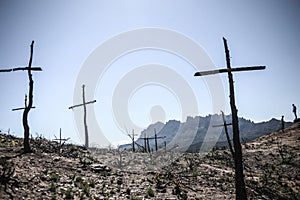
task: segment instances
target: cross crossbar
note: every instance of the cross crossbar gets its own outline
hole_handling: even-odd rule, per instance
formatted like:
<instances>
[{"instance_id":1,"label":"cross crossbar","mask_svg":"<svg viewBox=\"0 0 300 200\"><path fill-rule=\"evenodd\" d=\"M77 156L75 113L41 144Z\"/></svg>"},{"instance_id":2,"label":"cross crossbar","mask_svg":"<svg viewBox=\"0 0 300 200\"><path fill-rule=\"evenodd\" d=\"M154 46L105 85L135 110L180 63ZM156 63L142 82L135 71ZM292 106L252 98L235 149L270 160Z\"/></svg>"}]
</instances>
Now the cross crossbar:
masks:
<instances>
[{"instance_id":1,"label":"cross crossbar","mask_svg":"<svg viewBox=\"0 0 300 200\"><path fill-rule=\"evenodd\" d=\"M29 67L31 68L27 67L16 67L18 68L6 69L0 69L0 72L5 72L20 71L30 70L33 71L42 71L42 68L40 67Z\"/></svg>"},{"instance_id":2,"label":"cross crossbar","mask_svg":"<svg viewBox=\"0 0 300 200\"><path fill-rule=\"evenodd\" d=\"M165 136L162 136L158 137L154 138L156 137L142 137L138 139L163 139L167 137Z\"/></svg>"},{"instance_id":3,"label":"cross crossbar","mask_svg":"<svg viewBox=\"0 0 300 200\"><path fill-rule=\"evenodd\" d=\"M65 138L67 139L62 138L60 139L54 139L52 140L59 141L66 141L70 139L71 138Z\"/></svg>"},{"instance_id":4,"label":"cross crossbar","mask_svg":"<svg viewBox=\"0 0 300 200\"><path fill-rule=\"evenodd\" d=\"M158 137L154 138L156 137L152 137L140 138L138 139L163 139L167 137L165 136L162 136Z\"/></svg>"},{"instance_id":5,"label":"cross crossbar","mask_svg":"<svg viewBox=\"0 0 300 200\"><path fill-rule=\"evenodd\" d=\"M221 69L213 70L209 71L197 72L193 75L195 76L201 76L217 74L222 73L233 72L246 71L259 70L263 70L267 67L263 66L254 66L250 67L239 67L233 68L227 69L229 68Z\"/></svg>"},{"instance_id":6,"label":"cross crossbar","mask_svg":"<svg viewBox=\"0 0 300 200\"><path fill-rule=\"evenodd\" d=\"M25 107L22 107L18 108L12 109L12 111L23 110L25 109ZM32 107L30 108L32 109L37 108L34 106Z\"/></svg>"},{"instance_id":7,"label":"cross crossbar","mask_svg":"<svg viewBox=\"0 0 300 200\"><path fill-rule=\"evenodd\" d=\"M91 101L84 103L76 105L69 107L69 109L74 109L72 108L78 107L89 104L97 102L95 101L97 100L92 100L94 101Z\"/></svg>"},{"instance_id":8,"label":"cross crossbar","mask_svg":"<svg viewBox=\"0 0 300 200\"><path fill-rule=\"evenodd\" d=\"M214 125L211 127L224 127L224 124L220 125ZM226 123L226 126L232 125L232 123Z\"/></svg>"}]
</instances>

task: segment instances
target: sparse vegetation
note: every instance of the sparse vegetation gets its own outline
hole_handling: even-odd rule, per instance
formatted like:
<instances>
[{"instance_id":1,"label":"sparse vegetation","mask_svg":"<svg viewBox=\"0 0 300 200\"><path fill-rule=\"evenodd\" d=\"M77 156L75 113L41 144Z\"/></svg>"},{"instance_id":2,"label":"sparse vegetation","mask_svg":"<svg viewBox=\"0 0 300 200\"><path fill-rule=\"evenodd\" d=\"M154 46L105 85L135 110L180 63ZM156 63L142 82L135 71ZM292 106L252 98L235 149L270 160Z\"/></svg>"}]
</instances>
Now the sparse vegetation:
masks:
<instances>
[{"instance_id":1,"label":"sparse vegetation","mask_svg":"<svg viewBox=\"0 0 300 200\"><path fill-rule=\"evenodd\" d=\"M93 199L102 198L107 199L111 198L122 199L142 199L146 197L150 199L158 198L191 199L231 199L235 198L233 165L230 150L217 150L204 154L187 153L171 161L170 165L158 169L152 166L153 170L128 171L116 168L108 169L109 161L115 160L118 155L113 149L105 154L93 155L79 146L65 145L60 156L54 148L58 146L43 138L38 138L38 143L34 137L31 142L34 153L17 155L14 151L21 147L21 139L12 136L6 137L0 134L0 155L6 155L1 157L0 170L1 181L0 190L0 196L6 199L12 198L16 199L24 197L31 199L42 194L49 199ZM300 149L297 143L297 138L300 138L299 128L297 126L296 132L287 136L275 133L248 144L247 149L243 148L245 168L245 177L248 196L252 199L293 199L297 199L299 195L299 169ZM127 161L134 157L134 164L138 166L146 166L150 163L138 158L144 153L134 153L134 156L126 157ZM140 164L140 160L145 161L145 165ZM11 145L11 141L15 141L15 146ZM75 151L79 157L73 157ZM289 134L288 128L284 134ZM108 162L102 164L99 160ZM151 157L155 158L155 152ZM148 160L149 155L145 155ZM5 175L1 175L5 171Z\"/></svg>"},{"instance_id":2,"label":"sparse vegetation","mask_svg":"<svg viewBox=\"0 0 300 200\"><path fill-rule=\"evenodd\" d=\"M154 197L155 195L155 194L152 188L150 187L149 186L146 190L146 195L144 196L149 197Z\"/></svg>"},{"instance_id":3,"label":"sparse vegetation","mask_svg":"<svg viewBox=\"0 0 300 200\"><path fill-rule=\"evenodd\" d=\"M117 184L120 185L124 184L123 183L123 179L122 178L118 178L117 180Z\"/></svg>"},{"instance_id":4,"label":"sparse vegetation","mask_svg":"<svg viewBox=\"0 0 300 200\"><path fill-rule=\"evenodd\" d=\"M65 191L65 199L69 199L67 200L72 199L73 199L72 190L73 189L69 188Z\"/></svg>"},{"instance_id":5,"label":"sparse vegetation","mask_svg":"<svg viewBox=\"0 0 300 200\"><path fill-rule=\"evenodd\" d=\"M89 179L89 186L93 188L95 188L95 183L94 179Z\"/></svg>"},{"instance_id":6,"label":"sparse vegetation","mask_svg":"<svg viewBox=\"0 0 300 200\"><path fill-rule=\"evenodd\" d=\"M90 196L90 188L88 183L87 182L83 182L81 186L82 189L85 195L88 197Z\"/></svg>"},{"instance_id":7,"label":"sparse vegetation","mask_svg":"<svg viewBox=\"0 0 300 200\"><path fill-rule=\"evenodd\" d=\"M51 182L49 190L52 192L56 192L56 190L57 186L55 182Z\"/></svg>"},{"instance_id":8,"label":"sparse vegetation","mask_svg":"<svg viewBox=\"0 0 300 200\"><path fill-rule=\"evenodd\" d=\"M290 164L292 160L295 156L293 152L293 150L292 152L290 148L289 150L287 145L284 145L280 144L280 141L278 144L278 151L280 156L282 160L282 163L285 164Z\"/></svg>"}]
</instances>

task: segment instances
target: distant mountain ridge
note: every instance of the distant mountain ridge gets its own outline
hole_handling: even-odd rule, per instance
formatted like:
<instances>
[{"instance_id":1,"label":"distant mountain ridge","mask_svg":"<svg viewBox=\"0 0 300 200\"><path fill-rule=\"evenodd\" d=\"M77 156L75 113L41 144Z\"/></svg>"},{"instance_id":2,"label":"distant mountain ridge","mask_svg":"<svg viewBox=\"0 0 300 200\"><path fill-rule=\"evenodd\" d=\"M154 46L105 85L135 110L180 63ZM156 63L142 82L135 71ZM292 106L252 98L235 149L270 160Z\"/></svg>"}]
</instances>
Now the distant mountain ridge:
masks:
<instances>
[{"instance_id":1,"label":"distant mountain ridge","mask_svg":"<svg viewBox=\"0 0 300 200\"><path fill-rule=\"evenodd\" d=\"M142 150L144 146L148 147L147 142L144 138L149 138L149 146L151 151L155 151L155 132L160 139L157 139L158 150L166 149L169 150L175 149L179 151L197 152L202 151L208 151L214 148L223 148L228 146L225 131L223 126L219 126L223 124L222 115L210 115L203 117L199 116L193 117L187 117L186 123L175 120L170 120L165 123L159 122L149 125L146 129L142 131L140 137L135 142L138 150L138 146ZM240 138L242 142L247 142L281 129L281 121L273 118L269 121L257 123L247 119L239 118L239 122ZM132 144L126 144L118 146L121 149L125 149L129 150L132 149ZM232 129L231 124L227 126L231 141L232 139ZM231 115L226 115L225 119L227 123L231 123L232 119ZM290 122L285 122L285 128L293 124Z\"/></svg>"}]
</instances>

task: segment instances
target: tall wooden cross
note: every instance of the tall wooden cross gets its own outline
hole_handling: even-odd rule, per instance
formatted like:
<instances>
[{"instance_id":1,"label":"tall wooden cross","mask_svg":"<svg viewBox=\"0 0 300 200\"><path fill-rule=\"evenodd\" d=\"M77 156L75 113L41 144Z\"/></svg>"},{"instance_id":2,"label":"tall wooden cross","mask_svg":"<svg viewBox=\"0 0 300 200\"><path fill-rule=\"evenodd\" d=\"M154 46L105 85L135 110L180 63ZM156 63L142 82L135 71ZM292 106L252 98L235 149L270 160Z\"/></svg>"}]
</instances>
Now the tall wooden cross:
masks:
<instances>
[{"instance_id":1,"label":"tall wooden cross","mask_svg":"<svg viewBox=\"0 0 300 200\"><path fill-rule=\"evenodd\" d=\"M83 106L84 110L84 122L85 138L85 147L89 147L89 139L88 132L87 121L86 106L87 104L91 104L96 102L96 100L91 101L87 102L86 103L85 96L85 89L84 91L85 86L83 83L82 88L82 93L83 103L77 105L71 106L70 105L69 109L74 109L72 108Z\"/></svg>"},{"instance_id":2,"label":"tall wooden cross","mask_svg":"<svg viewBox=\"0 0 300 200\"><path fill-rule=\"evenodd\" d=\"M231 68L230 60L230 56L228 48L227 41L224 37L223 39L226 57L226 60L227 68L223 69L208 71L200 72L196 72L194 76L202 76L221 73L228 73L229 84L230 96L230 103L232 115L233 137L234 150L235 176L236 198L238 200L245 200L247 199L247 195L245 186L243 170L242 151L240 140L237 110L235 102L234 91L234 84L232 72L244 71L257 70L261 70L265 69L265 66L242 67L235 68Z\"/></svg>"},{"instance_id":3,"label":"tall wooden cross","mask_svg":"<svg viewBox=\"0 0 300 200\"><path fill-rule=\"evenodd\" d=\"M1 69L0 72L6 72L23 71L27 71L29 79L29 97L28 106L27 103L27 97L25 94L25 107L23 108L19 108L13 109L13 111L18 110L24 110L22 119L24 131L24 153L27 153L31 151L31 150L29 142L29 133L30 129L28 123L28 116L30 109L34 108L33 103L33 84L34 82L32 76L32 71L42 71L42 68L40 67L32 67L33 52L33 48L34 42L33 40L30 46L30 57L28 67L19 67L8 69Z\"/></svg>"}]
</instances>

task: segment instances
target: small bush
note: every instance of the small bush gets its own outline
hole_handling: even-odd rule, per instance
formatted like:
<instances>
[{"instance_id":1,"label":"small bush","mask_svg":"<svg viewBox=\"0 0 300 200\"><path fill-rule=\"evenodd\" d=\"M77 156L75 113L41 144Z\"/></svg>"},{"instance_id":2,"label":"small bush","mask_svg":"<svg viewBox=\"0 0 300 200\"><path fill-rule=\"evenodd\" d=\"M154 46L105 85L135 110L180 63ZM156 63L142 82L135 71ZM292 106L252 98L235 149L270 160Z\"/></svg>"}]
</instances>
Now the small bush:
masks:
<instances>
[{"instance_id":1,"label":"small bush","mask_svg":"<svg viewBox=\"0 0 300 200\"><path fill-rule=\"evenodd\" d=\"M126 190L126 194L129 195L131 194L131 192L130 188L127 188Z\"/></svg>"},{"instance_id":2,"label":"small bush","mask_svg":"<svg viewBox=\"0 0 300 200\"><path fill-rule=\"evenodd\" d=\"M117 181L118 186L119 185L122 185L123 183L123 179L121 178L120 177Z\"/></svg>"},{"instance_id":3,"label":"small bush","mask_svg":"<svg viewBox=\"0 0 300 200\"><path fill-rule=\"evenodd\" d=\"M58 182L59 180L59 175L55 173L52 173L50 176L51 180L55 182Z\"/></svg>"},{"instance_id":4,"label":"small bush","mask_svg":"<svg viewBox=\"0 0 300 200\"><path fill-rule=\"evenodd\" d=\"M84 182L82 185L82 189L83 191L86 195L87 196L89 197L90 195L90 190L89 186L87 182Z\"/></svg>"},{"instance_id":5,"label":"small bush","mask_svg":"<svg viewBox=\"0 0 300 200\"><path fill-rule=\"evenodd\" d=\"M155 195L153 189L150 187L149 186L146 190L146 197L154 197Z\"/></svg>"},{"instance_id":6,"label":"small bush","mask_svg":"<svg viewBox=\"0 0 300 200\"><path fill-rule=\"evenodd\" d=\"M71 188L68 188L65 192L65 199L73 199L72 191Z\"/></svg>"},{"instance_id":7,"label":"small bush","mask_svg":"<svg viewBox=\"0 0 300 200\"><path fill-rule=\"evenodd\" d=\"M89 179L89 186L93 188L95 188L95 183L94 179Z\"/></svg>"},{"instance_id":8,"label":"small bush","mask_svg":"<svg viewBox=\"0 0 300 200\"><path fill-rule=\"evenodd\" d=\"M49 190L52 192L56 192L57 185L53 182L51 182Z\"/></svg>"}]
</instances>

